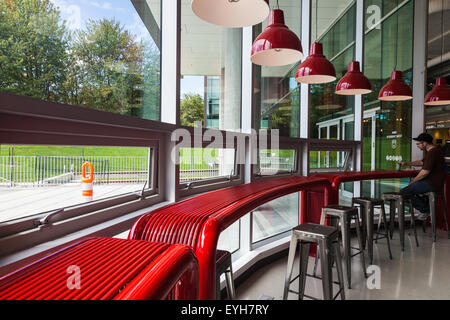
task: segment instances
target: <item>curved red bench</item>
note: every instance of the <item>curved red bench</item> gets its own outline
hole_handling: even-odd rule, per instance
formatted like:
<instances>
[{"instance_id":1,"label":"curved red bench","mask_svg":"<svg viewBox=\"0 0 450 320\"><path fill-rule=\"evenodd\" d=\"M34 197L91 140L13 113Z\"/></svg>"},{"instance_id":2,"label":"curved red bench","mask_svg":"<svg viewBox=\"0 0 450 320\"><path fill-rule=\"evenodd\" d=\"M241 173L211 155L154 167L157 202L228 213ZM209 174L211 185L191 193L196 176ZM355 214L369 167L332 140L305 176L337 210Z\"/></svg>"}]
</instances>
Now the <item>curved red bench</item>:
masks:
<instances>
[{"instance_id":1,"label":"curved red bench","mask_svg":"<svg viewBox=\"0 0 450 320\"><path fill-rule=\"evenodd\" d=\"M200 299L215 299L216 254L217 244L221 232L244 215L266 203L280 197L303 190L304 192L310 188L320 188L324 194L324 203L328 204L328 197L331 185L327 178L319 177L289 177L255 182L222 189L207 193L179 202L172 204L143 215L136 221L129 234L129 239L134 239L172 243L180 243L188 245L195 251L199 263L200 281ZM307 213L300 211L301 216Z\"/></svg>"},{"instance_id":2,"label":"curved red bench","mask_svg":"<svg viewBox=\"0 0 450 320\"><path fill-rule=\"evenodd\" d=\"M0 279L0 300L128 300L165 299L170 294L177 299L198 299L198 263L192 250L184 245L173 245L143 241L108 238L89 238L54 253L18 270L6 275ZM79 286L77 289L75 278L76 274L68 267L79 268ZM180 289L172 290L179 281L183 284Z\"/></svg>"}]
</instances>

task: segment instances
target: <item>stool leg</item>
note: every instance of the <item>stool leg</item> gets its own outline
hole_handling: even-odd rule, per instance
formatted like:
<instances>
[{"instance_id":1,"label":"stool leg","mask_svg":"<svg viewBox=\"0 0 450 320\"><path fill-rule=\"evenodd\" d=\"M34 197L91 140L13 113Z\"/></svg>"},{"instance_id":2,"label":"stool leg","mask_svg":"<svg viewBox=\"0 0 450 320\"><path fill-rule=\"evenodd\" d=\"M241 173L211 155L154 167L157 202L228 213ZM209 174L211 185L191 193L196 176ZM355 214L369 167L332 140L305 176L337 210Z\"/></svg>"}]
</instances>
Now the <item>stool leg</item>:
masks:
<instances>
[{"instance_id":1,"label":"stool leg","mask_svg":"<svg viewBox=\"0 0 450 320\"><path fill-rule=\"evenodd\" d=\"M445 197L444 193L441 198L442 199L442 203L444 218L444 220L448 235L448 239L450 239L450 232L448 224L447 210L447 206L445 198Z\"/></svg>"},{"instance_id":2,"label":"stool leg","mask_svg":"<svg viewBox=\"0 0 450 320\"><path fill-rule=\"evenodd\" d=\"M414 210L412 203L412 202L411 198L409 202L410 204L410 210L411 220L410 225L411 223L411 228L413 228L414 236L415 236L416 246L419 247L419 244L417 234L415 223L415 219Z\"/></svg>"},{"instance_id":3,"label":"stool leg","mask_svg":"<svg viewBox=\"0 0 450 320\"><path fill-rule=\"evenodd\" d=\"M313 276L316 277L317 271L318 260L320 255L318 247L316 247L315 259L313 271ZM325 215L323 208L322 210L320 221L321 226L322 225L326 225L325 224L326 213Z\"/></svg>"},{"instance_id":4,"label":"stool leg","mask_svg":"<svg viewBox=\"0 0 450 320\"><path fill-rule=\"evenodd\" d=\"M405 245L404 236L404 204L402 199L399 199L397 203L397 208L399 220L399 228L400 238L401 248L403 252L404 250Z\"/></svg>"},{"instance_id":5,"label":"stool leg","mask_svg":"<svg viewBox=\"0 0 450 320\"><path fill-rule=\"evenodd\" d=\"M344 217L342 217L341 222L341 227L342 241L344 249L344 256L346 268L347 276L347 285L350 290L351 286L351 262L350 229L350 220L348 216Z\"/></svg>"},{"instance_id":6,"label":"stool leg","mask_svg":"<svg viewBox=\"0 0 450 320\"><path fill-rule=\"evenodd\" d=\"M436 206L434 193L429 193L429 204L431 220L432 234L433 243L434 242L436 242Z\"/></svg>"},{"instance_id":7,"label":"stool leg","mask_svg":"<svg viewBox=\"0 0 450 320\"><path fill-rule=\"evenodd\" d=\"M368 252L370 264L372 264L373 260L373 234L374 230L373 225L374 223L373 218L373 214L371 215L369 210L373 210L373 206L367 206L365 212L366 217L367 233L367 240Z\"/></svg>"},{"instance_id":8,"label":"stool leg","mask_svg":"<svg viewBox=\"0 0 450 320\"><path fill-rule=\"evenodd\" d=\"M332 253L332 248L330 247L331 243L327 240L319 241L319 248L321 257L320 257L322 273L322 280L323 294L324 300L331 300L333 297L332 290L333 292L332 283L332 271L331 262L327 253ZM340 251L339 246L335 246L339 249Z\"/></svg>"},{"instance_id":9,"label":"stool leg","mask_svg":"<svg viewBox=\"0 0 450 320\"><path fill-rule=\"evenodd\" d=\"M381 227L382 215L380 212L378 219L377 230L376 234L375 243L377 243L379 236Z\"/></svg>"},{"instance_id":10,"label":"stool leg","mask_svg":"<svg viewBox=\"0 0 450 320\"><path fill-rule=\"evenodd\" d=\"M359 244L359 249L361 252L361 261L364 274L364 277L367 278L366 270L365 265L365 261L363 245L362 246L363 241L361 233L361 230L358 217L356 217L356 226L357 236Z\"/></svg>"},{"instance_id":11,"label":"stool leg","mask_svg":"<svg viewBox=\"0 0 450 320\"><path fill-rule=\"evenodd\" d=\"M226 287L228 298L231 300L235 300L235 290L234 286L233 273L231 263L225 274L226 280Z\"/></svg>"},{"instance_id":12,"label":"stool leg","mask_svg":"<svg viewBox=\"0 0 450 320\"><path fill-rule=\"evenodd\" d=\"M367 230L366 221L365 210L365 206L361 205L359 207L359 213L361 218L362 230L362 239L363 249L364 251L366 247L367 235Z\"/></svg>"},{"instance_id":13,"label":"stool leg","mask_svg":"<svg viewBox=\"0 0 450 320\"><path fill-rule=\"evenodd\" d=\"M394 228L395 222L395 202L394 200L391 200L389 201L390 205L390 219L389 228L390 238L393 239Z\"/></svg>"},{"instance_id":14,"label":"stool leg","mask_svg":"<svg viewBox=\"0 0 450 320\"><path fill-rule=\"evenodd\" d=\"M285 280L283 296L283 300L286 300L287 298L290 285L290 283L293 267L294 261L297 245L298 240L296 236L293 234L291 238L289 252L288 258L286 275Z\"/></svg>"},{"instance_id":15,"label":"stool leg","mask_svg":"<svg viewBox=\"0 0 450 320\"><path fill-rule=\"evenodd\" d=\"M300 248L299 275L299 295L298 299L303 300L305 289L306 280L307 274L307 269L309 257L310 247L310 243L308 242L303 242L303 240L300 244Z\"/></svg>"},{"instance_id":16,"label":"stool leg","mask_svg":"<svg viewBox=\"0 0 450 320\"><path fill-rule=\"evenodd\" d=\"M339 282L341 300L345 300L345 296L344 283L342 266L339 241L338 243L337 241L333 243L334 251L333 255L336 262L337 268L337 274Z\"/></svg>"},{"instance_id":17,"label":"stool leg","mask_svg":"<svg viewBox=\"0 0 450 320\"><path fill-rule=\"evenodd\" d=\"M389 255L389 256L392 261L392 254L390 246L389 232L388 227L387 219L386 217L384 203L383 203L381 207L381 214L383 218L384 225L386 233L386 238L388 247Z\"/></svg>"}]
</instances>

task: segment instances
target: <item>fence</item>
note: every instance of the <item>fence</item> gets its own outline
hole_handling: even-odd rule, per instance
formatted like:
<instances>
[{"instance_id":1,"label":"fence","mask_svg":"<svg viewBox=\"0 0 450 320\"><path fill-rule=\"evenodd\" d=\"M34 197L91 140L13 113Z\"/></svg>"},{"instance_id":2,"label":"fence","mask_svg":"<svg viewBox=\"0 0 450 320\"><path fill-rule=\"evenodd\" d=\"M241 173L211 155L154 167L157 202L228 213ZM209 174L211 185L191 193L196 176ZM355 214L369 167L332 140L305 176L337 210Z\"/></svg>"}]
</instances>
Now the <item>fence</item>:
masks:
<instances>
[{"instance_id":1,"label":"fence","mask_svg":"<svg viewBox=\"0 0 450 320\"><path fill-rule=\"evenodd\" d=\"M54 156L0 156L0 185L12 187L17 186L42 186L57 185L69 183L79 183L81 179L81 167L84 162L89 161L94 165L94 183L99 184L124 183L133 183L141 184L148 180L149 173L148 169L149 165L148 157L142 156L124 157L126 156L110 156L76 157Z\"/></svg>"},{"instance_id":2,"label":"fence","mask_svg":"<svg viewBox=\"0 0 450 320\"><path fill-rule=\"evenodd\" d=\"M48 156L0 156L0 186L7 187L38 187L81 182L81 167L84 162L89 161L94 165L94 184L105 184L120 183L141 184L148 180L149 174L149 161L147 156L104 156L82 157ZM180 181L185 182L232 174L231 169L234 165L223 165L223 159L217 155L210 155L204 154L200 156L189 156L189 160L183 159L180 168ZM273 157L262 156L260 160L261 171L267 172L275 170L282 170L291 171L294 167L293 158ZM271 167L274 162L278 164L277 168Z\"/></svg>"}]
</instances>

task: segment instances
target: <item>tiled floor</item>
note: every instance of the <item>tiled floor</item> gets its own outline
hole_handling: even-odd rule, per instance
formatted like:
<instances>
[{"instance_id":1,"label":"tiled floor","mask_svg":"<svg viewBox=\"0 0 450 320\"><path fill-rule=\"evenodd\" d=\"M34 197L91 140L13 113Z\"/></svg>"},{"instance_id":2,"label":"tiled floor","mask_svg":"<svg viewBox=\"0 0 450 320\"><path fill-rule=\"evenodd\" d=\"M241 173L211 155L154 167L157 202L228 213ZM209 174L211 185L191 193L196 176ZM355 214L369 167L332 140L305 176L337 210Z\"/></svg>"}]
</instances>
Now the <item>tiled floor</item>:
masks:
<instances>
[{"instance_id":1,"label":"tiled floor","mask_svg":"<svg viewBox=\"0 0 450 320\"><path fill-rule=\"evenodd\" d=\"M375 285L374 274L370 273L368 279L364 278L359 256L352 257L352 289L345 289L346 298L355 300L404 299L450 299L450 241L447 237L447 231L438 230L437 242L433 244L431 238L431 227L427 228L427 233L423 233L422 229L419 225L417 229L420 247L416 247L413 235L405 238L405 251L401 252L398 230L395 231L391 245L393 260L389 259L386 240L380 240L378 244L374 244L374 260L373 264L379 266L380 274L380 289L369 289L367 283ZM287 259L284 257L258 270L236 289L238 299L258 299L264 295L273 297L277 300L282 298ZM318 298L322 298L322 289L320 280L308 277L305 293ZM314 259L310 257L308 268L308 273L312 273ZM298 253L294 267L293 277L298 274ZM291 290L297 290L297 280L291 284ZM288 299L297 299L297 295L290 293ZM357 246L356 238L354 238L352 246ZM337 293L338 286L334 285L334 293ZM337 279L335 273L333 279Z\"/></svg>"}]
</instances>

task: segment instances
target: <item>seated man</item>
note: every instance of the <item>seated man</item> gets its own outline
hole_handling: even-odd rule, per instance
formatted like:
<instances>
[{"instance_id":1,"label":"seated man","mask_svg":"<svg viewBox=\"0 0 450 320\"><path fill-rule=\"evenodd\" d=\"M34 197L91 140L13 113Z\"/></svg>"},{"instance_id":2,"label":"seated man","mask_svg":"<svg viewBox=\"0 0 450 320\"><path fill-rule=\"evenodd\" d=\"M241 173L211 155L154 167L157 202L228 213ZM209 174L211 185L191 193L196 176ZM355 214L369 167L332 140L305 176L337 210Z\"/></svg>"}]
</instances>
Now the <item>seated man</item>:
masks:
<instances>
[{"instance_id":1,"label":"seated man","mask_svg":"<svg viewBox=\"0 0 450 320\"><path fill-rule=\"evenodd\" d=\"M445 162L443 150L433 145L433 138L430 134L422 133L416 138L412 139L418 142L416 144L419 149L425 151L424 159L410 162L400 162L399 165L422 166L422 170L410 182L408 186L400 190L400 193L413 195L412 202L413 205L420 213L417 218L421 220L426 220L429 214L429 206L427 198L422 196L421 195L427 192L436 191L441 191L444 184L446 175L445 168Z\"/></svg>"}]
</instances>

